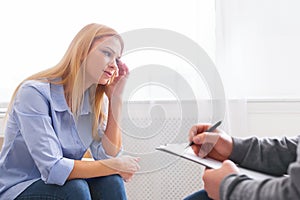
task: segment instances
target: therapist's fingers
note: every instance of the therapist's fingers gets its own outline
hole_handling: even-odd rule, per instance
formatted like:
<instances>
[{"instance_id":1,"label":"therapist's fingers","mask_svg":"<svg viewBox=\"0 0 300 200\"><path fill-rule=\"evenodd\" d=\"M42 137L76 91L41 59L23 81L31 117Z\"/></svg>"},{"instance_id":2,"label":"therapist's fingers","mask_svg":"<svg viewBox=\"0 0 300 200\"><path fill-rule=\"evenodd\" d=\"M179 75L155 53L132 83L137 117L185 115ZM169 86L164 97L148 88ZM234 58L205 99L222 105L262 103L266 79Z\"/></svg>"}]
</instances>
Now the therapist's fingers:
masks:
<instances>
[{"instance_id":1,"label":"therapist's fingers","mask_svg":"<svg viewBox=\"0 0 300 200\"><path fill-rule=\"evenodd\" d=\"M213 199L220 199L220 195L219 197L220 191L219 192L220 188L222 182L225 177L231 174L237 174L239 173L239 169L237 167L232 161L227 160L223 162L221 167L217 169L206 169L203 175L204 188L207 192L209 197Z\"/></svg>"},{"instance_id":2,"label":"therapist's fingers","mask_svg":"<svg viewBox=\"0 0 300 200\"><path fill-rule=\"evenodd\" d=\"M192 147L194 151L197 155L201 157L205 157L213 150L215 145L218 141L219 137L219 134L218 133L210 132L204 132L193 137L193 139L192 141L197 145L193 145Z\"/></svg>"},{"instance_id":3,"label":"therapist's fingers","mask_svg":"<svg viewBox=\"0 0 300 200\"><path fill-rule=\"evenodd\" d=\"M192 138L192 141L196 144L201 145L207 143L214 143L218 140L219 136L219 134L214 132L203 132L203 133L196 135Z\"/></svg>"},{"instance_id":4,"label":"therapist's fingers","mask_svg":"<svg viewBox=\"0 0 300 200\"><path fill-rule=\"evenodd\" d=\"M233 142L232 137L221 130L218 133L214 132L205 132L201 134L194 136L193 141L196 145L193 145L192 147L194 151L197 155L201 157L205 157L208 156L218 160L223 160L228 159L232 152L233 146Z\"/></svg>"},{"instance_id":5,"label":"therapist's fingers","mask_svg":"<svg viewBox=\"0 0 300 200\"><path fill-rule=\"evenodd\" d=\"M205 132L205 130L206 130L212 125L208 124L199 124L192 126L189 132L189 141L193 141L193 137L201 133Z\"/></svg>"}]
</instances>

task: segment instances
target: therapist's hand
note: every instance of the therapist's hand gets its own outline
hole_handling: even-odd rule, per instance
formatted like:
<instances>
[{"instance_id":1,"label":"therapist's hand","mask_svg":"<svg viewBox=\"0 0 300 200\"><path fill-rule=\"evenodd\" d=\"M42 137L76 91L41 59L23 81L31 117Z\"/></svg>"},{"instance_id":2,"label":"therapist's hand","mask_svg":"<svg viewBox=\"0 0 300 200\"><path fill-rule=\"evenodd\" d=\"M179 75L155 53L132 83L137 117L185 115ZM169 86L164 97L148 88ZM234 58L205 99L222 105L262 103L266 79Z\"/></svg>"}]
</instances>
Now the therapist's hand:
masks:
<instances>
[{"instance_id":1,"label":"therapist's hand","mask_svg":"<svg viewBox=\"0 0 300 200\"><path fill-rule=\"evenodd\" d=\"M229 158L233 148L233 144L231 136L227 134L223 131L219 129L217 129L213 132L204 132L212 126L211 124L197 124L192 127L189 132L189 141L193 141L196 145L192 145L192 149L194 150L195 154L201 157L210 157L220 161L223 161Z\"/></svg>"},{"instance_id":2,"label":"therapist's hand","mask_svg":"<svg viewBox=\"0 0 300 200\"><path fill-rule=\"evenodd\" d=\"M203 176L204 188L208 194L209 197L215 200L219 200L220 198L220 186L223 179L227 176L231 174L237 174L239 173L239 169L237 167L232 161L228 160L224 161L221 168L217 169L206 169Z\"/></svg>"}]
</instances>

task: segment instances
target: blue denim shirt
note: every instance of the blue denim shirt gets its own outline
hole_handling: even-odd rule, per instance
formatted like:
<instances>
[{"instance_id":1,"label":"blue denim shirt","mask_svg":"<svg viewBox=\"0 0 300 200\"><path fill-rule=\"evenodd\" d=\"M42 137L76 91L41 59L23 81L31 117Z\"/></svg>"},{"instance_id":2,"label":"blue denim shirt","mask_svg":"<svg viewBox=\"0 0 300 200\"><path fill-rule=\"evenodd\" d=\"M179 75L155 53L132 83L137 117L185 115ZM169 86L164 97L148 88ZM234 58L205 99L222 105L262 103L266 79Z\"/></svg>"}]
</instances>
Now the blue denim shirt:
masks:
<instances>
[{"instance_id":1,"label":"blue denim shirt","mask_svg":"<svg viewBox=\"0 0 300 200\"><path fill-rule=\"evenodd\" d=\"M105 153L101 142L93 141L92 134L91 108L88 102L88 95L85 95L83 106L78 120L75 119L68 106L65 99L63 86L37 81L26 81L20 88L17 94L6 125L4 143L0 157L0 199L13 199L34 182L41 179L48 184L52 184L63 185L73 168L74 160L80 160L89 147L95 160L111 158ZM106 126L105 122L103 126L99 127L98 131L101 138ZM105 106L107 111L107 103Z\"/></svg>"}]
</instances>

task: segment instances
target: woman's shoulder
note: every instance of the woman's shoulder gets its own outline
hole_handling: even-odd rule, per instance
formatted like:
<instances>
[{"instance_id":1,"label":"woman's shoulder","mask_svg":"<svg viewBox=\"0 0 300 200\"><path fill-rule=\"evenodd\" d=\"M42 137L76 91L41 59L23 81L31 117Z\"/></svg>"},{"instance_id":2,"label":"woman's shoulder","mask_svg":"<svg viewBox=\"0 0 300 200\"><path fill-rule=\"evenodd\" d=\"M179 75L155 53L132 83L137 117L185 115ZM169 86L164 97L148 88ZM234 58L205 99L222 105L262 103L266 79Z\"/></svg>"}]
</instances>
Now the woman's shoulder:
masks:
<instances>
[{"instance_id":1,"label":"woman's shoulder","mask_svg":"<svg viewBox=\"0 0 300 200\"><path fill-rule=\"evenodd\" d=\"M40 80L27 80L22 83L22 87L38 87L36 88L41 87L49 87L50 84L49 81L48 81L44 79Z\"/></svg>"},{"instance_id":2,"label":"woman's shoulder","mask_svg":"<svg viewBox=\"0 0 300 200\"><path fill-rule=\"evenodd\" d=\"M32 91L37 91L42 94L46 96L50 95L50 83L46 80L25 80L21 85L19 90L22 91L22 90L24 91L25 90L29 92Z\"/></svg>"}]
</instances>

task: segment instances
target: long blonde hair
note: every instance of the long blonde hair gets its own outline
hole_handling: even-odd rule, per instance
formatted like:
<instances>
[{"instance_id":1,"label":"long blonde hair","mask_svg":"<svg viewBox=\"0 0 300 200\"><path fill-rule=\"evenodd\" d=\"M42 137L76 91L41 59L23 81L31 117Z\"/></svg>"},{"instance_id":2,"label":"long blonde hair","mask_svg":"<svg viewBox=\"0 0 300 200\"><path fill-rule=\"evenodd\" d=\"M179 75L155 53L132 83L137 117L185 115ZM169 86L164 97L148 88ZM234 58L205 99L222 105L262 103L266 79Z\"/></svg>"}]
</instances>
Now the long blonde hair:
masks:
<instances>
[{"instance_id":1,"label":"long blonde hair","mask_svg":"<svg viewBox=\"0 0 300 200\"><path fill-rule=\"evenodd\" d=\"M9 113L12 107L14 99L18 90L24 81L31 80L37 80L46 81L50 83L56 84L60 84L64 86L65 97L68 104L71 108L72 113L77 116L81 107L83 101L84 91L83 89L77 87L82 87L79 72L93 44L98 40L104 37L109 36L113 36L118 38L120 42L122 51L124 47L124 44L122 39L115 30L109 27L99 24L93 23L87 25L80 30L74 38L68 48L65 54L59 63L53 67L37 73L27 78L20 83L17 87L13 94L9 105L7 114ZM105 86L98 84L95 89L95 93L91 101L94 101L91 103L94 115L93 120L92 134L94 139L100 139L97 131L99 124L101 124L106 117L102 110L102 106ZM59 77L59 81L57 80Z\"/></svg>"}]
</instances>

